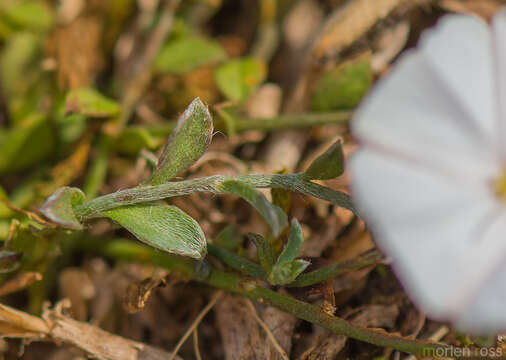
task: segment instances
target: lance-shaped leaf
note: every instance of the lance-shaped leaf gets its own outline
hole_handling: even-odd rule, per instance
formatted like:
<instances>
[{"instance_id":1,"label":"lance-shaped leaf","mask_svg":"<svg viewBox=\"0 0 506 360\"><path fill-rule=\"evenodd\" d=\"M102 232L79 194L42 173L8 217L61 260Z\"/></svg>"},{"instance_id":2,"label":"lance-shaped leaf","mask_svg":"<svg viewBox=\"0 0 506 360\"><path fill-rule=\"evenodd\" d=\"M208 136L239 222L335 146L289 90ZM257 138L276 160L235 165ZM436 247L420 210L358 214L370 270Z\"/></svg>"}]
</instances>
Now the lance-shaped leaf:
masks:
<instances>
[{"instance_id":1,"label":"lance-shaped leaf","mask_svg":"<svg viewBox=\"0 0 506 360\"><path fill-rule=\"evenodd\" d=\"M67 96L65 102L65 115L77 113L89 117L103 118L106 117L113 117L119 115L120 111L120 107L118 103L106 97L97 91L91 88L79 88L81 89L72 90Z\"/></svg>"},{"instance_id":2,"label":"lance-shaped leaf","mask_svg":"<svg viewBox=\"0 0 506 360\"><path fill-rule=\"evenodd\" d=\"M246 183L234 180L227 180L217 186L220 191L240 196L255 208L266 221L270 227L274 236L278 236L281 232L288 224L287 217L283 210L269 202L262 193L257 190Z\"/></svg>"},{"instance_id":3,"label":"lance-shaped leaf","mask_svg":"<svg viewBox=\"0 0 506 360\"><path fill-rule=\"evenodd\" d=\"M73 207L82 204L85 200L85 194L80 189L71 187L61 187L54 194L50 196L42 206L40 210L42 214L55 223L56 223L63 227L75 230L79 230L83 229L83 225L79 222L78 218L74 215Z\"/></svg>"},{"instance_id":4,"label":"lance-shaped leaf","mask_svg":"<svg viewBox=\"0 0 506 360\"><path fill-rule=\"evenodd\" d=\"M304 240L302 229L299 223L296 219L292 219L291 226L288 241L285 247L279 256L276 264L282 264L290 262L296 258L299 254L302 249L302 247Z\"/></svg>"},{"instance_id":5,"label":"lance-shaped leaf","mask_svg":"<svg viewBox=\"0 0 506 360\"><path fill-rule=\"evenodd\" d=\"M204 258L207 252L206 240L203 232L199 225L195 220L178 208L174 206L168 206L153 204L142 204L123 207L110 210L103 212L103 215L113 220L128 230L133 234L141 241L153 247L169 253L200 259Z\"/></svg>"},{"instance_id":6,"label":"lance-shaped leaf","mask_svg":"<svg viewBox=\"0 0 506 360\"><path fill-rule=\"evenodd\" d=\"M324 180L336 178L344 172L344 158L341 141L337 140L334 144L327 149L324 153L314 160L308 169L303 173L303 177L310 180Z\"/></svg>"},{"instance_id":7,"label":"lance-shaped leaf","mask_svg":"<svg viewBox=\"0 0 506 360\"><path fill-rule=\"evenodd\" d=\"M248 238L254 242L257 249L258 258L259 258L261 266L262 266L268 275L271 271L272 267L274 263L274 251L270 243L266 239L259 235L252 233L248 233Z\"/></svg>"},{"instance_id":8,"label":"lance-shaped leaf","mask_svg":"<svg viewBox=\"0 0 506 360\"><path fill-rule=\"evenodd\" d=\"M273 285L284 285L288 284L292 282L309 266L309 262L301 259L297 259L286 263L280 264L275 264L272 269L268 276L268 281Z\"/></svg>"},{"instance_id":9,"label":"lance-shaped leaf","mask_svg":"<svg viewBox=\"0 0 506 360\"><path fill-rule=\"evenodd\" d=\"M207 148L212 138L213 126L212 119L207 107L202 102L199 98L196 98L179 118L176 125L165 146L158 162L157 170L148 181L147 183L151 185L158 185L168 181L173 178L176 174L185 169L201 157Z\"/></svg>"},{"instance_id":10,"label":"lance-shaped leaf","mask_svg":"<svg viewBox=\"0 0 506 360\"><path fill-rule=\"evenodd\" d=\"M302 249L302 246L304 241L302 229L299 223L296 219L293 219L291 223L291 228L287 244L274 265L268 276L268 281L273 285L285 285L290 283L296 279L298 275L304 271L310 263L307 261L299 259L295 259L299 254Z\"/></svg>"}]
</instances>

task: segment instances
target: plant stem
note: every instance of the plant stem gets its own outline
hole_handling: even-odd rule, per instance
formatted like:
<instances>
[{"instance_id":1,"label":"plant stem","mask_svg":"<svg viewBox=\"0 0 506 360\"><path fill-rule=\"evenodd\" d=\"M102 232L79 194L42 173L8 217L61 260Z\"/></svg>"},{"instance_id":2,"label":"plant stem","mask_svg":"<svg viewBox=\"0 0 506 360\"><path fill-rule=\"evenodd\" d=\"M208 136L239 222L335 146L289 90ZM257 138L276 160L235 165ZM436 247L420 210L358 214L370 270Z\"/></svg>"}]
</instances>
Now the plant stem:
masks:
<instances>
[{"instance_id":1,"label":"plant stem","mask_svg":"<svg viewBox=\"0 0 506 360\"><path fill-rule=\"evenodd\" d=\"M305 128L322 125L346 125L353 114L351 111L335 111L337 112L319 113L287 114L266 118L253 118L240 116L234 117L229 115L231 124L228 127L224 118L222 113L215 117L215 129L228 132L231 126L235 132L242 132L254 130L266 131L295 128ZM166 137L170 135L174 127L174 122L169 119L161 124L143 126L137 125L131 125L127 129L146 129L148 133L154 137Z\"/></svg>"},{"instance_id":2,"label":"plant stem","mask_svg":"<svg viewBox=\"0 0 506 360\"><path fill-rule=\"evenodd\" d=\"M284 286L288 287L303 287L313 285L339 276L350 271L360 269L369 266L377 264L381 261L381 256L378 252L373 252L360 257L359 259L339 263L335 263L310 272L304 273L298 276L295 281L294 281Z\"/></svg>"},{"instance_id":3,"label":"plant stem","mask_svg":"<svg viewBox=\"0 0 506 360\"><path fill-rule=\"evenodd\" d=\"M101 250L104 255L127 261L140 261L154 264L167 269L185 278L193 280L238 294L261 303L276 307L301 319L323 327L337 334L341 334L351 338L384 347L392 348L404 352L421 355L429 355L437 349L447 350L450 346L405 338L401 336L390 334L382 330L364 328L338 317L327 314L319 307L276 292L260 285L255 281L242 278L234 274L227 273L211 268L204 273L200 273L195 262L180 257L164 254L134 243L126 241L119 241L107 244Z\"/></svg>"},{"instance_id":4,"label":"plant stem","mask_svg":"<svg viewBox=\"0 0 506 360\"><path fill-rule=\"evenodd\" d=\"M291 128L302 128L328 124L339 125L346 125L351 117L352 113L351 111L335 111L337 112L322 113L290 114L277 116L270 118L248 118L240 117L234 118L234 128L236 132L241 132L249 130L259 130L266 131Z\"/></svg>"},{"instance_id":5,"label":"plant stem","mask_svg":"<svg viewBox=\"0 0 506 360\"><path fill-rule=\"evenodd\" d=\"M228 251L218 246L211 243L207 243L209 254L215 257L220 260L225 264L229 266L233 269L238 271L245 275L264 280L266 278L266 274L262 267L246 259Z\"/></svg>"},{"instance_id":6,"label":"plant stem","mask_svg":"<svg viewBox=\"0 0 506 360\"><path fill-rule=\"evenodd\" d=\"M176 196L186 195L197 192L202 192L221 193L220 186L224 181L234 180L246 183L251 186L258 188L282 188L309 195L329 201L347 209L354 211L349 195L320 185L303 179L299 174L290 174L286 175L276 174L271 175L249 175L229 176L217 175L195 179L175 182L170 182L154 186L140 186L133 188L119 191L102 196L79 205L74 208L74 213L80 220L84 220L95 217L100 217L102 212L108 210L115 208L133 204L150 202Z\"/></svg>"}]
</instances>

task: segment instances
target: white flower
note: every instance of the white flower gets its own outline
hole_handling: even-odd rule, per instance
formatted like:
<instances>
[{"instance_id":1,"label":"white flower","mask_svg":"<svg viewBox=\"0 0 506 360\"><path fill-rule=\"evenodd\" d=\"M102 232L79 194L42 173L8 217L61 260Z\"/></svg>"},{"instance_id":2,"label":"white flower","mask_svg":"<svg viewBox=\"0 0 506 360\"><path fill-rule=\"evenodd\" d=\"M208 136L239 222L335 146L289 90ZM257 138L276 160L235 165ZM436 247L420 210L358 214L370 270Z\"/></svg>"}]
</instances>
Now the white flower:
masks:
<instances>
[{"instance_id":1,"label":"white flower","mask_svg":"<svg viewBox=\"0 0 506 360\"><path fill-rule=\"evenodd\" d=\"M489 26L475 17L451 15L444 18L435 29L425 32L418 47L404 55L364 102L352 124L352 130L361 145L350 161L353 194L360 212L371 230L378 245L391 259L394 270L414 302L432 318L451 321L463 329L474 332L506 330L506 11L502 11Z\"/></svg>"}]
</instances>

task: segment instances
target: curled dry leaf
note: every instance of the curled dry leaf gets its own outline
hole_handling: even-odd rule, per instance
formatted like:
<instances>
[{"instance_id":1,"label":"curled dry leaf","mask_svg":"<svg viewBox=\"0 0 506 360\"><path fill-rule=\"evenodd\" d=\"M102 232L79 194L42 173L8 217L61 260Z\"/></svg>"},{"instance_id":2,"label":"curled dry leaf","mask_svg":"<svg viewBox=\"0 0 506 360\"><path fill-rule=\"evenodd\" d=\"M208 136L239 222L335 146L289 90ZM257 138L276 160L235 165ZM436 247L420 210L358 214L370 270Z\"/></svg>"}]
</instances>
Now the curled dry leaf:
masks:
<instances>
[{"instance_id":1,"label":"curled dry leaf","mask_svg":"<svg viewBox=\"0 0 506 360\"><path fill-rule=\"evenodd\" d=\"M139 282L131 283L128 287L124 296L123 303L123 309L129 313L135 313L141 311L144 307L151 294L152 291L157 288L166 284L165 278L148 278Z\"/></svg>"}]
</instances>

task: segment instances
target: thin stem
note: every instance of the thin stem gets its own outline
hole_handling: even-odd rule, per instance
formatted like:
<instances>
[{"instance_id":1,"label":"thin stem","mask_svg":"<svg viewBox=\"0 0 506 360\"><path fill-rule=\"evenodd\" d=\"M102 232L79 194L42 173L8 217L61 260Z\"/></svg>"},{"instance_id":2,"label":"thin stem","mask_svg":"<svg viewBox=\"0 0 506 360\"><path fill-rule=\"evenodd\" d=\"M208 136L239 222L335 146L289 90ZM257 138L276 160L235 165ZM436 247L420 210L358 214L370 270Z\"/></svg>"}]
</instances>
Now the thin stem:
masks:
<instances>
[{"instance_id":1,"label":"thin stem","mask_svg":"<svg viewBox=\"0 0 506 360\"><path fill-rule=\"evenodd\" d=\"M341 125L346 125L353 114L351 111L335 111L337 112L321 113L310 113L281 115L270 118L248 118L240 117L234 118L234 128L236 132L242 132L250 130L259 130L266 131L293 128L302 128L328 124Z\"/></svg>"},{"instance_id":2,"label":"thin stem","mask_svg":"<svg viewBox=\"0 0 506 360\"><path fill-rule=\"evenodd\" d=\"M228 132L230 126L236 133L254 130L266 131L295 128L306 128L314 126L327 125L347 125L352 115L352 111L335 111L337 112L315 113L287 114L266 118L254 118L239 116L233 116L227 113L231 124L227 125L227 121L223 117L225 113L219 113L215 118L215 129ZM132 125L127 129L146 129L153 137L166 137L170 135L174 127L174 123L168 119L162 124L150 125L146 126Z\"/></svg>"},{"instance_id":3,"label":"thin stem","mask_svg":"<svg viewBox=\"0 0 506 360\"><path fill-rule=\"evenodd\" d=\"M219 259L219 260L233 269L238 271L245 275L253 277L258 279L265 280L266 278L266 273L262 267L246 259L228 251L218 246L211 243L207 243L209 254Z\"/></svg>"},{"instance_id":4,"label":"thin stem","mask_svg":"<svg viewBox=\"0 0 506 360\"><path fill-rule=\"evenodd\" d=\"M233 180L240 181L257 188L282 188L309 195L329 201L347 209L354 211L349 195L317 184L310 181L304 180L300 174L292 174L286 175L274 174L272 175L249 175L229 176L217 175L195 179L175 182L170 182L154 186L141 186L112 193L105 195L84 203L74 208L75 215L81 220L96 217L100 217L102 212L111 209L134 204L150 202L172 197L186 195L198 192L222 193L219 185L225 181Z\"/></svg>"},{"instance_id":5,"label":"thin stem","mask_svg":"<svg viewBox=\"0 0 506 360\"><path fill-rule=\"evenodd\" d=\"M141 261L160 266L180 275L185 278L194 280L205 284L241 295L249 299L276 307L301 319L323 327L337 334L342 334L354 339L370 343L378 346L391 348L408 353L429 356L439 349L444 351L450 348L446 345L410 339L388 333L382 330L370 329L355 325L341 318L326 314L320 307L307 303L258 285L256 281L248 280L233 274L222 272L211 267L204 277L199 273L195 262L180 257L164 254L134 243L125 241L110 243L100 249L104 255L127 261Z\"/></svg>"},{"instance_id":6,"label":"thin stem","mask_svg":"<svg viewBox=\"0 0 506 360\"><path fill-rule=\"evenodd\" d=\"M360 269L369 266L377 264L381 261L381 254L375 252L362 256L361 258L346 262L332 264L310 272L304 273L297 277L297 279L291 283L286 285L288 287L303 287L313 285L339 276L350 271Z\"/></svg>"}]
</instances>

